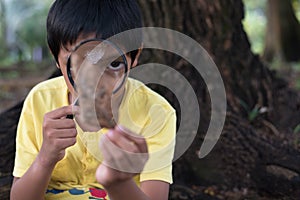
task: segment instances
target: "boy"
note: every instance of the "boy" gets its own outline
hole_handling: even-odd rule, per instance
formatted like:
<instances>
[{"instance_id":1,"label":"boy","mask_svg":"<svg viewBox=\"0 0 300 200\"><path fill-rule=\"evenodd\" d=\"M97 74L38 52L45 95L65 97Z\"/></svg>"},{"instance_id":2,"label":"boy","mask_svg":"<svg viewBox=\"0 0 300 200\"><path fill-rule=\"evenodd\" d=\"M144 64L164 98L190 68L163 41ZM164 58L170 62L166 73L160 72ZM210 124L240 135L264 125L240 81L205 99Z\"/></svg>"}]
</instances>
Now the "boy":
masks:
<instances>
[{"instance_id":1,"label":"boy","mask_svg":"<svg viewBox=\"0 0 300 200\"><path fill-rule=\"evenodd\" d=\"M13 173L14 179L11 191L11 199L17 200L62 199L128 199L132 200L145 199L168 199L169 186L172 182L172 161L174 150L175 128L175 111L165 100L138 81L128 78L124 84L115 95L119 101L118 106L118 125L109 129L104 128L98 131L91 131L87 125L78 118L82 113L79 112L80 107L71 105L77 93L69 80L67 69L67 62L72 50L80 43L89 39L99 38L104 39L127 30L142 27L141 16L137 3L132 0L56 0L50 9L47 20L47 39L49 47L63 76L39 84L32 89L25 101L18 127L15 165ZM141 49L129 52L125 55L129 70L136 66ZM132 163L129 153L141 155L139 160ZM167 164L154 167L158 162L164 162ZM102 160L98 158L99 151L103 156ZM69 115L75 115L75 119L68 118ZM146 171L147 164L152 166Z\"/></svg>"}]
</instances>

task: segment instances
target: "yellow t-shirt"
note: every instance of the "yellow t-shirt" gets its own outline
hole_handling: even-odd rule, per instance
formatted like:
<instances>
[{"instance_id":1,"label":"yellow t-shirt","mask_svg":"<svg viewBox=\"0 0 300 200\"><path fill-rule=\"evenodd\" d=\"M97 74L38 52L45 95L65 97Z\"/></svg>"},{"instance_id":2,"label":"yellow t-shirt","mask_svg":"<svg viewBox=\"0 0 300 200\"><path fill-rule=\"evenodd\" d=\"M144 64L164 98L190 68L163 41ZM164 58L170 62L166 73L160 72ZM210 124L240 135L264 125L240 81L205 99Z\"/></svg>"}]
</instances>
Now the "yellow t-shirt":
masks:
<instances>
[{"instance_id":1,"label":"yellow t-shirt","mask_svg":"<svg viewBox=\"0 0 300 200\"><path fill-rule=\"evenodd\" d=\"M176 120L175 111L164 98L151 90L139 81L129 78L126 83L126 91L119 110L119 119L118 123L128 128L132 131L145 137L147 142L149 154L149 159L142 173L134 178L137 184L146 180L158 180L172 183L172 162L175 144ZM108 130L102 129L97 132L83 132L77 124L77 143L73 146L67 148L65 157L57 163L52 175L45 197L47 199L105 199L105 191L101 190L102 186L96 181L95 174L97 168L101 162L99 147L99 138ZM15 165L13 173L14 177L22 177L34 161L41 147L43 139L42 132L42 127L44 114L58 108L68 105L68 90L63 77L58 77L41 83L34 87L29 94L25 101L18 126L17 132Z\"/></svg>"}]
</instances>

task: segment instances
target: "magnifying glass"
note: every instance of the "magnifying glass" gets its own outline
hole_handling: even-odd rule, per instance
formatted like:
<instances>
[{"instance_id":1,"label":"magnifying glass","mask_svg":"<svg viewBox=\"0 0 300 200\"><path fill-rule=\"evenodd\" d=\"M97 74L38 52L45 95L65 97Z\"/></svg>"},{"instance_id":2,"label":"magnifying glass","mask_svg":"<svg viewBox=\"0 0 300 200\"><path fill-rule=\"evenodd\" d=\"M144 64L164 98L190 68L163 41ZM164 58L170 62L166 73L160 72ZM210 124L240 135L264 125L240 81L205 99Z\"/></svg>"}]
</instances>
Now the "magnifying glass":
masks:
<instances>
[{"instance_id":1,"label":"magnifying glass","mask_svg":"<svg viewBox=\"0 0 300 200\"><path fill-rule=\"evenodd\" d=\"M99 129L103 127L112 128L116 125L117 109L119 108L114 107L114 97L123 87L127 76L128 66L125 54L117 45L110 41L99 39L91 39L82 42L75 47L68 59L67 66L67 72L68 78L73 87L76 94L74 98L73 105L80 105L80 119L86 124L93 127L98 127ZM67 118L73 118L73 116L67 116Z\"/></svg>"}]
</instances>

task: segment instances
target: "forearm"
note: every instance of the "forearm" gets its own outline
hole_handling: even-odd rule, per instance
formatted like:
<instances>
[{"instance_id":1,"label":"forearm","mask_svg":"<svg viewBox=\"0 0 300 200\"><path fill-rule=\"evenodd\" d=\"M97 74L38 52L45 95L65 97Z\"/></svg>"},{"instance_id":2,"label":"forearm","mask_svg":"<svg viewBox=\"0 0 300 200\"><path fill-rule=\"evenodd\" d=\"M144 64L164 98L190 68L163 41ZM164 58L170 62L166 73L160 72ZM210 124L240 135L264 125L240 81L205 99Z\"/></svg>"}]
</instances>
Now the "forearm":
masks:
<instances>
[{"instance_id":1,"label":"forearm","mask_svg":"<svg viewBox=\"0 0 300 200\"><path fill-rule=\"evenodd\" d=\"M140 200L150 200L150 199L136 184L131 178L130 180L119 182L121 183L114 184L108 187L104 187L107 192L111 200L133 200L131 199Z\"/></svg>"},{"instance_id":2,"label":"forearm","mask_svg":"<svg viewBox=\"0 0 300 200\"><path fill-rule=\"evenodd\" d=\"M51 166L46 166L48 165L43 164L43 160L40 158L38 156L26 173L14 183L11 189L11 195L10 199L13 200L20 200L18 199L25 200L40 200L44 199L45 193L46 190L53 170L55 165Z\"/></svg>"}]
</instances>

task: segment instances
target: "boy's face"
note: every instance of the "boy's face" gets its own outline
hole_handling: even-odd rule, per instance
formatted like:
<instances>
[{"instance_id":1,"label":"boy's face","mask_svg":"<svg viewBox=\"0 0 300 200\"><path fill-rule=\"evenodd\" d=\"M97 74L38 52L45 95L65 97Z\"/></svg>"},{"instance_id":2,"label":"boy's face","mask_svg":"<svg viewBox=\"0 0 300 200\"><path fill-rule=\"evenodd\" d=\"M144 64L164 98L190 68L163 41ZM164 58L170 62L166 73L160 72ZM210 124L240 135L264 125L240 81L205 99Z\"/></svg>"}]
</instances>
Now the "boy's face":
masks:
<instances>
[{"instance_id":1,"label":"boy's face","mask_svg":"<svg viewBox=\"0 0 300 200\"><path fill-rule=\"evenodd\" d=\"M94 38L93 34L86 37L79 37L74 45L69 45L61 48L58 56L59 66L61 70L68 88L71 94L70 103L79 95L80 109L80 113L81 121L89 124L90 127L95 127L86 131L95 131L99 130L98 124L102 127L113 128L116 123L117 111L124 93L125 85L124 83L117 92L113 93L114 87L119 80L120 82L120 77L116 72L114 76L105 73L104 72L100 79L99 72L92 71L96 69L91 66L84 66L84 69L80 69L81 73L79 74L84 74L84 79L82 80L76 78L76 92L69 80L67 70L67 65L68 59L71 54L72 50L80 43L85 40ZM133 63L129 54L125 55L128 66L128 73L131 67L135 67L137 63L137 58Z\"/></svg>"}]
</instances>

